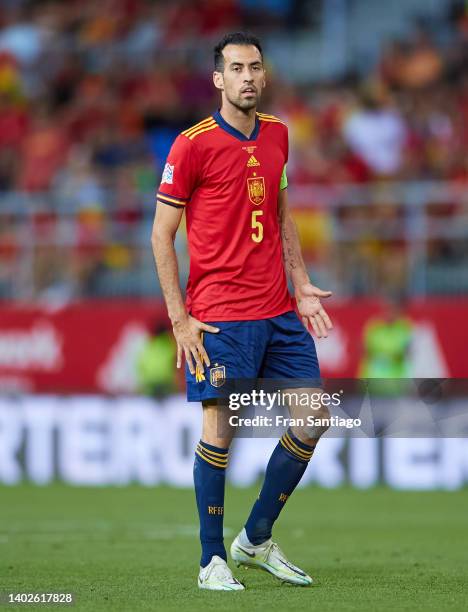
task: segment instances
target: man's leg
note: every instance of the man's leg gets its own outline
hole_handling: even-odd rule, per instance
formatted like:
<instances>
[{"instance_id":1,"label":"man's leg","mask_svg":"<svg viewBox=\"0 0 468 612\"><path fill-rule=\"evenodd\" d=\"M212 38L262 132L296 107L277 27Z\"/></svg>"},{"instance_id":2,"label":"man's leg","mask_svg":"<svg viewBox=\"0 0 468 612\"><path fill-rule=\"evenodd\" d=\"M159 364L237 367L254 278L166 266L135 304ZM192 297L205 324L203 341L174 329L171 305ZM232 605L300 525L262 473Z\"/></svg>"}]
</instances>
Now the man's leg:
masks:
<instances>
[{"instance_id":1,"label":"man's leg","mask_svg":"<svg viewBox=\"0 0 468 612\"><path fill-rule=\"evenodd\" d=\"M290 562L276 543L271 540L272 528L285 503L296 487L305 471L319 439L327 427L314 428L298 427L289 429L282 437L273 452L266 471L263 487L244 528L231 544L231 556L238 565L244 565L264 569L282 581L297 585L306 586L313 583L312 578L305 572ZM292 404L289 413L297 419L307 411L299 404ZM328 418L328 411L322 408L313 412L315 417ZM319 389L295 389L299 393L320 393Z\"/></svg>"},{"instance_id":2,"label":"man's leg","mask_svg":"<svg viewBox=\"0 0 468 612\"><path fill-rule=\"evenodd\" d=\"M307 426L307 416L312 415L316 418L325 419L329 417L328 409L322 406L316 410L293 401L289 405L290 416L296 419L303 419L305 425L290 428L279 441L272 454L268 464L263 485L260 494L253 507L245 526L245 534L249 542L254 545L259 545L271 538L272 528L287 500L293 492L300 481L308 465L320 437L326 431L327 427L313 427ZM290 393L293 398L300 397L302 393L313 394L321 394L321 389L302 389L285 390L285 394Z\"/></svg>"},{"instance_id":3,"label":"man's leg","mask_svg":"<svg viewBox=\"0 0 468 612\"><path fill-rule=\"evenodd\" d=\"M202 437L195 451L194 474L194 483L200 523L200 537L202 549L200 567L206 567L210 562L213 556L217 555L226 561L226 553L223 538L224 501L225 483L225 472L228 461L228 453L233 434L228 422L228 410L216 404L216 400L205 400L203 404L203 424Z\"/></svg>"}]
</instances>

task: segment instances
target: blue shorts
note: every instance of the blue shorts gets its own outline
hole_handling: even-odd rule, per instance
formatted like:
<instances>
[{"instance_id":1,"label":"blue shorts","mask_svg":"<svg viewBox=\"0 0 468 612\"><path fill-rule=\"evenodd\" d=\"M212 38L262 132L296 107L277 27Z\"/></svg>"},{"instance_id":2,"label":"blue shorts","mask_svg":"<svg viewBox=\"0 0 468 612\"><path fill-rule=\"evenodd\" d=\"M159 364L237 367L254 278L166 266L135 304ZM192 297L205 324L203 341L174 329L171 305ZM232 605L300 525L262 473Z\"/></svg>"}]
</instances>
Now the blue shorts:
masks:
<instances>
[{"instance_id":1,"label":"blue shorts","mask_svg":"<svg viewBox=\"0 0 468 612\"><path fill-rule=\"evenodd\" d=\"M203 333L203 343L211 362L209 369L205 364L204 371L192 376L186 364L187 401L201 401L207 399L223 397L223 387L226 380L249 379L275 379L275 382L284 380L283 387L320 387L320 371L314 341L294 311L290 311L269 319L246 321L224 322L211 321L207 323L221 329L218 333Z\"/></svg>"}]
</instances>

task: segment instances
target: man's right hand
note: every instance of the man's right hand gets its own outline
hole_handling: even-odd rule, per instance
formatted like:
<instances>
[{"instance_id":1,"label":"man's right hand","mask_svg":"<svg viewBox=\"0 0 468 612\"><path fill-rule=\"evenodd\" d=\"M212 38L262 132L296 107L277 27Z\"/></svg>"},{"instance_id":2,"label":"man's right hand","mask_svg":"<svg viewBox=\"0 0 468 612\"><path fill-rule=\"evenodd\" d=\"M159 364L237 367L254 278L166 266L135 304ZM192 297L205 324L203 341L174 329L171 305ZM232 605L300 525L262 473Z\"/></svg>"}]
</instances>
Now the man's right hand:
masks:
<instances>
[{"instance_id":1,"label":"man's right hand","mask_svg":"<svg viewBox=\"0 0 468 612\"><path fill-rule=\"evenodd\" d=\"M182 364L182 354L184 354L191 374L194 375L195 371L194 361L203 372L204 368L203 362L209 367L210 361L202 342L201 333L204 331L211 333L219 333L219 328L208 325L189 315L180 321L173 322L173 331L177 345L177 368L180 368Z\"/></svg>"}]
</instances>

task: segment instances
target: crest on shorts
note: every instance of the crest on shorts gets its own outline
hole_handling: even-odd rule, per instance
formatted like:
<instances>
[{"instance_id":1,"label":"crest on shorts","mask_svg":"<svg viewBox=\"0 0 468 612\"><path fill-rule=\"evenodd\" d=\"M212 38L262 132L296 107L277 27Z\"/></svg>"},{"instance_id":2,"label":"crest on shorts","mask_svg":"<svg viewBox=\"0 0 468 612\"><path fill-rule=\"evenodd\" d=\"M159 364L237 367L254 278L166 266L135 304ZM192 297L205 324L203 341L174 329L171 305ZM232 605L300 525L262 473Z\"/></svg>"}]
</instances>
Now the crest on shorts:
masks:
<instances>
[{"instance_id":1,"label":"crest on shorts","mask_svg":"<svg viewBox=\"0 0 468 612\"><path fill-rule=\"evenodd\" d=\"M173 184L174 165L170 165L169 163L166 163L163 171L161 183Z\"/></svg>"},{"instance_id":2,"label":"crest on shorts","mask_svg":"<svg viewBox=\"0 0 468 612\"><path fill-rule=\"evenodd\" d=\"M216 363L214 368L210 368L210 384L215 387L221 387L226 381L226 375L225 366L220 366Z\"/></svg>"},{"instance_id":3,"label":"crest on shorts","mask_svg":"<svg viewBox=\"0 0 468 612\"><path fill-rule=\"evenodd\" d=\"M262 204L265 198L265 186L264 177L253 177L247 179L248 194L250 201L256 205Z\"/></svg>"}]
</instances>

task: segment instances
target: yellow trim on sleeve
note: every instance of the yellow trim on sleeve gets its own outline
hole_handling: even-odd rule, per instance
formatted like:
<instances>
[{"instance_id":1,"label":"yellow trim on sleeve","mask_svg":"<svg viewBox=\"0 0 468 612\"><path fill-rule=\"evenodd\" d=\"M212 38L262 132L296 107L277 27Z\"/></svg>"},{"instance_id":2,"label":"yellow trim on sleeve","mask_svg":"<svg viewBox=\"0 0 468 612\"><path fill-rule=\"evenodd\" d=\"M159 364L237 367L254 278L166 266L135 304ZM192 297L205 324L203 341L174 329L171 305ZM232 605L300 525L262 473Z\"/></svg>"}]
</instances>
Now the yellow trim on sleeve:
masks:
<instances>
[{"instance_id":1,"label":"yellow trim on sleeve","mask_svg":"<svg viewBox=\"0 0 468 612\"><path fill-rule=\"evenodd\" d=\"M174 204L171 203L166 201L161 200L157 198L156 201L157 204L162 204L179 208L184 208L186 207L185 204L178 203Z\"/></svg>"},{"instance_id":2,"label":"yellow trim on sleeve","mask_svg":"<svg viewBox=\"0 0 468 612\"><path fill-rule=\"evenodd\" d=\"M185 207L186 201L182 200L178 200L178 199L167 196L162 195L158 193L157 195L157 199L174 203Z\"/></svg>"}]
</instances>

